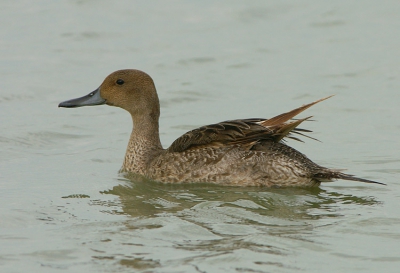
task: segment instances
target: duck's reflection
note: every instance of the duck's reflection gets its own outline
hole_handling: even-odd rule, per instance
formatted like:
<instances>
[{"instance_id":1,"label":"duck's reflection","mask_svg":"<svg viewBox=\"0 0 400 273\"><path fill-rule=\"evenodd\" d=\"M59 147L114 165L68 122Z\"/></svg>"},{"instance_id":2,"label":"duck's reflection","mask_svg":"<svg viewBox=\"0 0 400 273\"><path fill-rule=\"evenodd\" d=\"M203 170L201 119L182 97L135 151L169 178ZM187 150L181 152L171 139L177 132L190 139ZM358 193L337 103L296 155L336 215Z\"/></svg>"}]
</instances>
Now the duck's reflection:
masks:
<instances>
[{"instance_id":1,"label":"duck's reflection","mask_svg":"<svg viewBox=\"0 0 400 273\"><path fill-rule=\"evenodd\" d=\"M147 180L141 176L130 174L125 174L120 178L124 183L102 193L119 196L121 201L123 213L135 217L156 215L162 213L169 213L190 214L188 211L205 212L212 210L227 214L233 214L229 217L239 218L243 220L252 218L256 215L261 216L268 216L280 219L293 220L319 219L329 217L336 217L342 215L341 209L337 209L342 205L373 205L381 203L371 196L357 196L339 193L331 189L325 190L318 187L310 188L284 188L278 189L251 187L230 187L207 184L163 184ZM250 221L259 221L254 219Z\"/></svg>"},{"instance_id":2,"label":"duck's reflection","mask_svg":"<svg viewBox=\"0 0 400 273\"><path fill-rule=\"evenodd\" d=\"M120 259L121 265L138 269L159 267L163 263L153 257L164 257L166 249L172 253L185 253L179 263L197 263L198 259L203 260L216 257L222 261L237 259L238 252L247 254L241 258L246 261L252 261L254 265L266 266L263 261L276 261L270 266L287 267L285 260L289 254L293 254L293 246L305 245L321 249L325 246L318 241L320 229L326 228L331 231L332 226L341 223L344 216L355 212L354 207L377 205L379 202L373 198L339 193L330 188L326 190L319 188L292 188L278 189L247 187L230 187L207 184L162 184L146 180L141 176L128 175L120 178L122 184L102 193L119 196L119 212L115 212L116 203L110 203L112 213L121 213L131 216L123 222L122 234L129 234L124 244L130 244L140 249L139 254Z\"/></svg>"}]
</instances>

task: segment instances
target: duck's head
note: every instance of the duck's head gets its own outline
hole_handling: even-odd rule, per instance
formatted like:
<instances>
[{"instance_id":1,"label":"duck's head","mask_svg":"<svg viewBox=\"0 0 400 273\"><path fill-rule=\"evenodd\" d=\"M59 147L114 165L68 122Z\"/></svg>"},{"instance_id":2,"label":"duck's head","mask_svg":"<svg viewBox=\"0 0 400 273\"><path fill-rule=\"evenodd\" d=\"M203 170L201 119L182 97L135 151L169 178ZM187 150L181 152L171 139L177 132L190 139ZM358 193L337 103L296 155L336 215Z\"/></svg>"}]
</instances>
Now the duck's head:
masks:
<instances>
[{"instance_id":1,"label":"duck's head","mask_svg":"<svg viewBox=\"0 0 400 273\"><path fill-rule=\"evenodd\" d=\"M153 81L149 75L139 70L129 69L115 71L115 72L106 77L100 87L85 96L78 98L65 101L60 103L59 107L73 108L76 107L101 105L104 104L120 107L128 111L133 115L144 114L146 113L159 115L159 101Z\"/></svg>"}]
</instances>

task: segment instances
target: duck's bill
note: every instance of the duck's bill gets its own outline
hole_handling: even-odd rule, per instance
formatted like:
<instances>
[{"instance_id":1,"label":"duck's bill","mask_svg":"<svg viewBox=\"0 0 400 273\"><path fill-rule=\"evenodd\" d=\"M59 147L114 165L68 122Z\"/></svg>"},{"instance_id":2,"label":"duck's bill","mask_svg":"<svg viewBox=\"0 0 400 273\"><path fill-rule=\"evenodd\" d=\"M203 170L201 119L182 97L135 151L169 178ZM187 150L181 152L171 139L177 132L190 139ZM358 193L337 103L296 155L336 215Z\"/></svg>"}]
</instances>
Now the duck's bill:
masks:
<instances>
[{"instance_id":1,"label":"duck's bill","mask_svg":"<svg viewBox=\"0 0 400 273\"><path fill-rule=\"evenodd\" d=\"M61 107L70 108L86 106L92 106L104 104L106 103L106 100L101 97L100 94L100 89L98 88L92 92L87 95L82 97L69 100L62 102L57 106Z\"/></svg>"}]
</instances>

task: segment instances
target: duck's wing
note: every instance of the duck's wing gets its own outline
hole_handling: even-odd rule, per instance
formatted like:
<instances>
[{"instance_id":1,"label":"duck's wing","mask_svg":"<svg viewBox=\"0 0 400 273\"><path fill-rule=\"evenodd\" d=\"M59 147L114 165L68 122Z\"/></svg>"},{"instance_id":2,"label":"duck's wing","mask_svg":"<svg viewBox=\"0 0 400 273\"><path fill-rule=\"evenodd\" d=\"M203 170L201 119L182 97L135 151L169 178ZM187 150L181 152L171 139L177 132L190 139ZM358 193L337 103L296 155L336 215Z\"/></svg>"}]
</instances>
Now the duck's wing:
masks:
<instances>
[{"instance_id":1,"label":"duck's wing","mask_svg":"<svg viewBox=\"0 0 400 273\"><path fill-rule=\"evenodd\" d=\"M264 119L258 118L226 121L215 124L207 125L193 130L186 133L174 141L168 149L171 152L182 152L186 150L200 146L218 147L236 144L241 145L250 149L257 143L264 141L280 142L284 137L302 141L294 136L293 133L312 138L303 134L303 133L312 131L296 128L300 124L312 116L301 119L290 120L303 111L315 104L331 97L330 96L302 106L286 113L281 114L270 119Z\"/></svg>"}]
</instances>

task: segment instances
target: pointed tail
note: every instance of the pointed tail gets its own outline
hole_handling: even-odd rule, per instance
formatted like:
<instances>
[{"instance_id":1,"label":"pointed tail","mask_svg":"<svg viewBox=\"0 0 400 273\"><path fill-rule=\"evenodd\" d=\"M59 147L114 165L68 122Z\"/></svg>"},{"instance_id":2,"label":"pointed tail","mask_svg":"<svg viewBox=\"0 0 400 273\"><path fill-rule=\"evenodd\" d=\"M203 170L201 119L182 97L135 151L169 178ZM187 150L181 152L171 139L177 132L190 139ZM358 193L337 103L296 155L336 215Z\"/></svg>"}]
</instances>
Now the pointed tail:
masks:
<instances>
[{"instance_id":1,"label":"pointed tail","mask_svg":"<svg viewBox=\"0 0 400 273\"><path fill-rule=\"evenodd\" d=\"M323 182L324 181L330 181L333 179L340 179L360 182L377 184L383 185L387 185L384 183L375 181L356 177L357 176L347 174L340 172L340 171L328 169L324 171L316 174L313 177Z\"/></svg>"}]
</instances>

